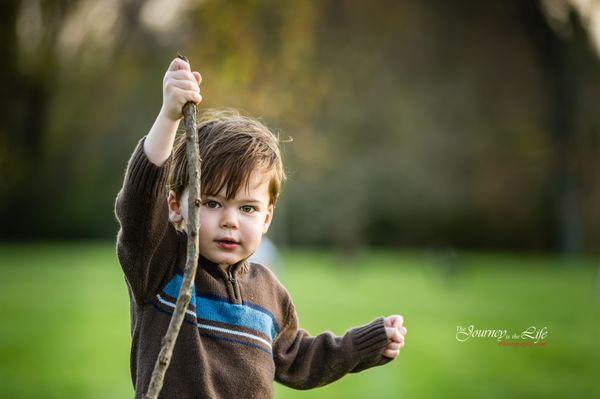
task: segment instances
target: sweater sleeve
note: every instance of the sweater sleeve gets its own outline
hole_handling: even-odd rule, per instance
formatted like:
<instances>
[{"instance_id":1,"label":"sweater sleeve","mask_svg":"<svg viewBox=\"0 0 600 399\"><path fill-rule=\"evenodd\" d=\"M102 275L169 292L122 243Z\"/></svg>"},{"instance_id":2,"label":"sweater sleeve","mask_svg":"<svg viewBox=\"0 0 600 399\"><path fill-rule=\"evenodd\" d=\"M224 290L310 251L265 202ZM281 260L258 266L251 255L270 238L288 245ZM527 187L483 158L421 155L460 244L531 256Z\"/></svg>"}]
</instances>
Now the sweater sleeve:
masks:
<instances>
[{"instance_id":1,"label":"sweater sleeve","mask_svg":"<svg viewBox=\"0 0 600 399\"><path fill-rule=\"evenodd\" d=\"M294 305L290 302L285 323L274 343L275 380L287 386L297 389L308 389L323 386L337 380L346 374L358 372L371 367L385 364L392 359L382 356L388 340L385 330L383 317L379 317L368 324L350 329L341 337L335 336L329 331L311 337L306 330L298 328L298 319Z\"/></svg>"},{"instance_id":2,"label":"sweater sleeve","mask_svg":"<svg viewBox=\"0 0 600 399\"><path fill-rule=\"evenodd\" d=\"M159 289L168 265L176 261L177 249L177 232L168 219L168 207L164 190L168 176L172 154L161 167L156 166L146 157L143 147L146 135L138 143L128 163L122 187L116 198L115 211L120 227L117 237L117 255L128 285L138 305L142 304Z\"/></svg>"}]
</instances>

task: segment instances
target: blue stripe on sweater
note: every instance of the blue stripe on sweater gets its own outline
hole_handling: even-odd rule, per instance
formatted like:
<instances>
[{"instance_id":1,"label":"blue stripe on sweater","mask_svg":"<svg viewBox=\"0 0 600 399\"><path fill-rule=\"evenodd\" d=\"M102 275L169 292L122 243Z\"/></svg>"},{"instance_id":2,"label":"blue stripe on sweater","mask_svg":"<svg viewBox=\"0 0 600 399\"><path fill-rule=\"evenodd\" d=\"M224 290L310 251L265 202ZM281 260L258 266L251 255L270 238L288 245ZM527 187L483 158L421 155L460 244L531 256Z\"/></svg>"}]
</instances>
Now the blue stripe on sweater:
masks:
<instances>
[{"instance_id":1,"label":"blue stripe on sweater","mask_svg":"<svg viewBox=\"0 0 600 399\"><path fill-rule=\"evenodd\" d=\"M174 276L167 284L163 289L163 292L175 299L177 299L181 287L183 282L183 276L179 275L180 274L175 274ZM192 284L192 294L190 300L190 305L196 306L195 302L195 298L196 294L195 288Z\"/></svg>"},{"instance_id":2,"label":"blue stripe on sweater","mask_svg":"<svg viewBox=\"0 0 600 399\"><path fill-rule=\"evenodd\" d=\"M274 341L279 331L277 324L270 312L263 311L261 307L244 301L243 304L233 304L227 301L214 296L202 295L197 295L194 287L192 287L192 295L189 303L196 309L197 318L243 327L260 332L269 337ZM163 289L163 292L173 298L177 298L182 284L183 278L180 274L175 274L174 276Z\"/></svg>"},{"instance_id":3,"label":"blue stripe on sweater","mask_svg":"<svg viewBox=\"0 0 600 399\"><path fill-rule=\"evenodd\" d=\"M257 304L243 300L242 303L243 305L251 307L268 314L271 318L277 333L280 331L280 327L277 322L275 316L267 309ZM176 272L175 276L171 281L177 278L180 284L175 286L174 291L178 293L183 280L184 270L180 268L176 268ZM206 298L218 300L228 302L227 298L223 298L216 295L206 294L195 294L195 286L192 286L194 296L200 296ZM195 306L194 298L189 302ZM176 300L177 295L171 297Z\"/></svg>"},{"instance_id":4,"label":"blue stripe on sweater","mask_svg":"<svg viewBox=\"0 0 600 399\"><path fill-rule=\"evenodd\" d=\"M258 349L272 356L272 352L268 350L257 345L251 343L233 339L224 337L217 336L212 334L202 332L199 334L213 339L220 340L233 343L236 343L251 347ZM166 311L157 306L156 304L150 301L153 307L159 311L172 316L172 313ZM184 318L183 322L197 327L197 323L194 323Z\"/></svg>"},{"instance_id":5,"label":"blue stripe on sweater","mask_svg":"<svg viewBox=\"0 0 600 399\"><path fill-rule=\"evenodd\" d=\"M270 311L265 308L261 306L248 301L242 300L242 305L250 307L269 315L271 318L276 332L278 333L281 330L274 316ZM215 295L207 294L198 294L196 295L204 298L211 299L219 301L223 301L229 303L228 298L223 298Z\"/></svg>"}]
</instances>

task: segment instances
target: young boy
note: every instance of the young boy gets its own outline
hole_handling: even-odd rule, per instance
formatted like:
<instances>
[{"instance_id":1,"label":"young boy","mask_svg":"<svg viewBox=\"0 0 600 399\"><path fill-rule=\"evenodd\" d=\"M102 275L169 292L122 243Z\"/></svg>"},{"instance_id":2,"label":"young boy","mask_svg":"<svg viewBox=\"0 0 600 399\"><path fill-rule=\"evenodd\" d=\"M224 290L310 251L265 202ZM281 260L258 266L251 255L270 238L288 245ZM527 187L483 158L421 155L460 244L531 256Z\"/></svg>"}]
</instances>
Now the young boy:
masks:
<instances>
[{"instance_id":1,"label":"young boy","mask_svg":"<svg viewBox=\"0 0 600 399\"><path fill-rule=\"evenodd\" d=\"M214 112L205 114L198 127L202 170L199 242L200 258L190 303L175 346L170 366L166 373L160 398L273 398L273 380L296 389L307 389L331 383L344 375L387 363L398 355L406 333L401 316L379 317L368 324L350 329L341 338L327 331L313 337L301 327L290 294L266 266L246 260L256 249L272 220L276 202L285 176L277 138L260 122L233 112ZM186 259L186 227L188 204L188 179L184 135L175 143L176 130L182 117L181 109L187 101L201 102L199 91L201 76L182 59L173 59L163 81L163 106L149 133L140 140L128 164L123 186L116 199L115 212L120 225L117 241L117 254L126 279L130 300L132 346L130 368L137 399L145 395L161 344L175 307ZM165 185L170 189L165 202Z\"/></svg>"}]
</instances>

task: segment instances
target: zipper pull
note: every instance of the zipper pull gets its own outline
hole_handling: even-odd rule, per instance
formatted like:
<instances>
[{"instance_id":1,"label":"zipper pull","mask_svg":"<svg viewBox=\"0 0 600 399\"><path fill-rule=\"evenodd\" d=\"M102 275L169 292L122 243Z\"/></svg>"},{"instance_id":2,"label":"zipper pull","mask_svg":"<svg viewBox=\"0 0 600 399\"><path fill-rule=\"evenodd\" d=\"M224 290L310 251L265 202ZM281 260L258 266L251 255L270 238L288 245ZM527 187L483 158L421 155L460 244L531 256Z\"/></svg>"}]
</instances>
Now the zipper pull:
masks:
<instances>
[{"instance_id":1,"label":"zipper pull","mask_svg":"<svg viewBox=\"0 0 600 399\"><path fill-rule=\"evenodd\" d=\"M228 278L230 282L235 283L235 278L236 277L232 276L231 271L231 267L232 267L231 265L228 269Z\"/></svg>"},{"instance_id":2,"label":"zipper pull","mask_svg":"<svg viewBox=\"0 0 600 399\"><path fill-rule=\"evenodd\" d=\"M238 299L238 294L236 289L238 286L235 277L231 272L233 265L230 265L228 269L227 268L228 279L231 283L232 285L233 297L235 302L241 301L241 298Z\"/></svg>"}]
</instances>

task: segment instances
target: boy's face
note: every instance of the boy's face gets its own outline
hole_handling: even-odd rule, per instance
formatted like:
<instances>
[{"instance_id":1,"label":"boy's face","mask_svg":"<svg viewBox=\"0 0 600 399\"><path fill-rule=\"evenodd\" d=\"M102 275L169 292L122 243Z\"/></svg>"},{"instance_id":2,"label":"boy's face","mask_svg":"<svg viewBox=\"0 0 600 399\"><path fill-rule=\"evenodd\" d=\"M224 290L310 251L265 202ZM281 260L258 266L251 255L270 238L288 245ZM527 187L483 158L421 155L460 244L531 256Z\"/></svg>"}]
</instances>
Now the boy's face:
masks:
<instances>
[{"instance_id":1,"label":"boy's face","mask_svg":"<svg viewBox=\"0 0 600 399\"><path fill-rule=\"evenodd\" d=\"M202 205L200 209L199 249L201 255L218 264L230 265L248 257L254 253L260 242L263 234L267 232L272 219L274 207L268 203L270 198L268 190L269 182L268 176L263 172L255 172L250 177L248 190L241 189L232 200L225 200L225 188L215 196L202 195ZM169 205L169 219L175 223L183 221L185 229L188 218L188 189L186 187L178 204L173 191L170 192L167 200ZM227 242L228 238L234 242Z\"/></svg>"}]
</instances>

